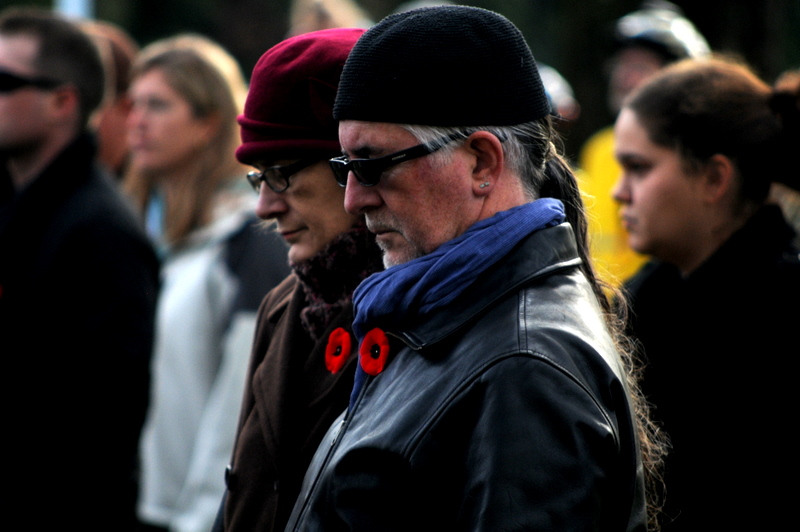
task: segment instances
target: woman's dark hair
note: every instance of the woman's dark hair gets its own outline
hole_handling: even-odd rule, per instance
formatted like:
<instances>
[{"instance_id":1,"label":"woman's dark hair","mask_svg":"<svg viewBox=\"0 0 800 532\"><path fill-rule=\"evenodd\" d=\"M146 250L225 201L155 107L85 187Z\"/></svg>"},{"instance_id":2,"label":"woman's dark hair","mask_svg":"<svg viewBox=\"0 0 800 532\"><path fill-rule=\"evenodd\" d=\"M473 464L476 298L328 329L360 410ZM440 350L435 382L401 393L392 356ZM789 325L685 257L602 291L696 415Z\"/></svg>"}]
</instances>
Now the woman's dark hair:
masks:
<instances>
[{"instance_id":1,"label":"woman's dark hair","mask_svg":"<svg viewBox=\"0 0 800 532\"><path fill-rule=\"evenodd\" d=\"M655 144L677 150L690 168L700 168L715 154L725 155L735 164L740 181L740 201L762 203L767 197L772 181L782 181L797 173L790 172L789 157L795 154L786 147L800 145L797 128L782 127L784 123L797 122L798 109L775 97L772 88L762 80L746 65L731 58L717 56L709 59L685 60L662 69L632 93L625 101L624 107L633 111ZM775 112L774 106L779 106L781 114Z\"/></svg>"}]
</instances>

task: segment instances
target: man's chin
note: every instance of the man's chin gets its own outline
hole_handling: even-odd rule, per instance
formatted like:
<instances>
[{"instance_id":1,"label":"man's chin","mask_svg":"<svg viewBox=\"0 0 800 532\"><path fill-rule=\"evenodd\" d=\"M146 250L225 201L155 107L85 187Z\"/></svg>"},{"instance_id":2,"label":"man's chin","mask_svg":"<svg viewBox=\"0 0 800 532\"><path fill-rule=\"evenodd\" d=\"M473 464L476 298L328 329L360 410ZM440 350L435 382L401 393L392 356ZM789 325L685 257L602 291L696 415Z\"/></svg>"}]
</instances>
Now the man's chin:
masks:
<instances>
[{"instance_id":1,"label":"man's chin","mask_svg":"<svg viewBox=\"0 0 800 532\"><path fill-rule=\"evenodd\" d=\"M383 252L383 263L385 269L408 262L422 255L415 253L413 249L407 246L388 246L379 244L379 246Z\"/></svg>"},{"instance_id":2,"label":"man's chin","mask_svg":"<svg viewBox=\"0 0 800 532\"><path fill-rule=\"evenodd\" d=\"M380 246L383 253L382 257L384 268L387 269L391 267L406 262L398 257L396 250L387 249L383 246Z\"/></svg>"}]
</instances>

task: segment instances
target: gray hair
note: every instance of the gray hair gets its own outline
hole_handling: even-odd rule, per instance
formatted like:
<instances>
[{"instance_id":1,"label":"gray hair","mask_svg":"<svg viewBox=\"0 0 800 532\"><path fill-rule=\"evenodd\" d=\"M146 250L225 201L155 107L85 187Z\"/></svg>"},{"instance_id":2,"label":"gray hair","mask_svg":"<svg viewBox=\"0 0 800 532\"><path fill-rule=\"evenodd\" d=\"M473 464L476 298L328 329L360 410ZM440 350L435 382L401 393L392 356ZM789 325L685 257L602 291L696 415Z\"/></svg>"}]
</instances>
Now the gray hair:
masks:
<instances>
[{"instance_id":1,"label":"gray hair","mask_svg":"<svg viewBox=\"0 0 800 532\"><path fill-rule=\"evenodd\" d=\"M461 136L464 140L475 131L487 131L501 140L507 165L513 173L520 178L527 196L531 200L539 198L542 186L545 180L545 165L557 152L550 129L541 120L512 126L490 126L446 127L415 125L399 125L408 131L420 142L431 148L438 149L432 156L434 165L445 165L458 143L441 140L451 136Z\"/></svg>"}]
</instances>

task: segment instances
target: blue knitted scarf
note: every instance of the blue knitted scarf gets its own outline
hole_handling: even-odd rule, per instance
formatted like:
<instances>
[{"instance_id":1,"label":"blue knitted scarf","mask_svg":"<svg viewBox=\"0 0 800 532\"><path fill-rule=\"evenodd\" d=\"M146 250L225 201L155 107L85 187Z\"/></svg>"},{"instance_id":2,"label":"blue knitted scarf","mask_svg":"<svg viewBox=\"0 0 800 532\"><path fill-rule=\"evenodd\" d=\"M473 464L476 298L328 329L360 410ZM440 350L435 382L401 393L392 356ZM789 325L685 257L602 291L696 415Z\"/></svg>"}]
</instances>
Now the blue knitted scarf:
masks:
<instances>
[{"instance_id":1,"label":"blue knitted scarf","mask_svg":"<svg viewBox=\"0 0 800 532\"><path fill-rule=\"evenodd\" d=\"M502 212L476 223L460 236L443 244L432 253L369 276L356 289L353 296L355 318L352 326L359 345L368 331L377 325L403 323L409 317L419 320L438 308L451 302L470 286L479 275L503 258L524 238L535 231L562 223L565 218L563 205L558 199L544 198ZM351 399L351 406L366 376L359 364L356 371L355 385Z\"/></svg>"}]
</instances>

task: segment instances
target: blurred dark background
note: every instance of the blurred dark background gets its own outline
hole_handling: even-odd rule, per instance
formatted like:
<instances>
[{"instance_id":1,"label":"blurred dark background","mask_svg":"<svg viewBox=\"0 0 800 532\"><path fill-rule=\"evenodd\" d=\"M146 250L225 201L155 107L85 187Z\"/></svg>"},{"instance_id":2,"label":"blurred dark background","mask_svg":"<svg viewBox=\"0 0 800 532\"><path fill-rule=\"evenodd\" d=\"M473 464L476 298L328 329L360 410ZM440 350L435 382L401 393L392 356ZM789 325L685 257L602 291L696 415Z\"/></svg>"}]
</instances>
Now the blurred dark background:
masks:
<instances>
[{"instance_id":1,"label":"blurred dark background","mask_svg":"<svg viewBox=\"0 0 800 532\"><path fill-rule=\"evenodd\" d=\"M613 48L612 29L616 19L640 6L641 0L472 0L464 4L486 8L502 13L521 29L537 59L556 68L569 82L581 107L581 115L566 131L566 152L573 158L583 141L597 129L614 121L605 104L606 65ZM203 33L225 46L240 62L247 76L262 53L285 37L290 27L290 13L293 0L95 0L87 2L95 18L114 22L129 32L141 45L178 32L190 31ZM766 81L771 82L787 68L800 68L800 0L673 0L706 38L713 50L735 54L748 62ZM356 4L375 22L391 13L404 0L355 0ZM24 1L0 0L0 7L15 5L34 5L48 8L59 7L55 1ZM352 0L330 0L331 4L348 3ZM314 0L300 0L308 7Z\"/></svg>"}]
</instances>

